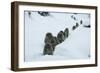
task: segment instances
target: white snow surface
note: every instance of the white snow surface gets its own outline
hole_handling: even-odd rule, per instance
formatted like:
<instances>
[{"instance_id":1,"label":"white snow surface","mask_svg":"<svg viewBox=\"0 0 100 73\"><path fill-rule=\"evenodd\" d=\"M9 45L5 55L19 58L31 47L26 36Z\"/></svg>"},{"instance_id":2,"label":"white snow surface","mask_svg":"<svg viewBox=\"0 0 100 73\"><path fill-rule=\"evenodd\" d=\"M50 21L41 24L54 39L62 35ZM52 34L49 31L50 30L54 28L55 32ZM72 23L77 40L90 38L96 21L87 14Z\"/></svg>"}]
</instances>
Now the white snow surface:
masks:
<instances>
[{"instance_id":1,"label":"white snow surface","mask_svg":"<svg viewBox=\"0 0 100 73\"><path fill-rule=\"evenodd\" d=\"M25 62L39 61L43 61L58 60L62 60L79 59L87 59L89 58L91 45L90 44L90 33L91 35L90 30L92 28L86 28L82 26L85 25L89 25L90 23L90 19L89 14L81 14L65 13L60 13L50 12L51 16L44 17L39 15L38 13L33 11L32 13L31 11L31 15L29 18L28 11L26 11L24 12L25 18L25 33L24 31L25 37L24 36L25 40L25 55L24 53L25 57ZM54 55L46 55L44 56L43 54L44 44L45 46L44 42L45 36L47 32L51 32L54 36L58 36L57 35L60 30L63 30L63 32L65 28L69 28L70 32L70 34L68 38L62 43L56 46L54 53ZM72 28L72 26L76 24L77 21L80 25L80 20L83 20L83 24L78 27L78 28L73 31ZM71 18L71 15L74 15L77 19L76 21Z\"/></svg>"}]
</instances>

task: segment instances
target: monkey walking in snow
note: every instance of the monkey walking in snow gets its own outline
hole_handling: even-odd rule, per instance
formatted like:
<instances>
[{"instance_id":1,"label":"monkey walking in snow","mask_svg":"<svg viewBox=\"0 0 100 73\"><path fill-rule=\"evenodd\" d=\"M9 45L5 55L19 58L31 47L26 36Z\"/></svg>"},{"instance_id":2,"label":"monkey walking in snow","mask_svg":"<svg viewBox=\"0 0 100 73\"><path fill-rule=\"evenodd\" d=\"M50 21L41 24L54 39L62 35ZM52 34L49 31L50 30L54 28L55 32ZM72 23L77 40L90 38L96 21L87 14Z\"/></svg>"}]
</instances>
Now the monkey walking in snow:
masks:
<instances>
[{"instance_id":1,"label":"monkey walking in snow","mask_svg":"<svg viewBox=\"0 0 100 73\"><path fill-rule=\"evenodd\" d=\"M56 45L58 45L60 43L58 39L56 39L58 38L54 36L54 38L56 41Z\"/></svg>"},{"instance_id":2,"label":"monkey walking in snow","mask_svg":"<svg viewBox=\"0 0 100 73\"><path fill-rule=\"evenodd\" d=\"M80 26L78 25L80 24L76 23L76 27Z\"/></svg>"},{"instance_id":3,"label":"monkey walking in snow","mask_svg":"<svg viewBox=\"0 0 100 73\"><path fill-rule=\"evenodd\" d=\"M57 37L53 37L52 33L47 33L45 39L44 43L45 42L46 45L47 43L51 44L51 45L54 51L56 44L57 46L58 42L56 38Z\"/></svg>"},{"instance_id":4,"label":"monkey walking in snow","mask_svg":"<svg viewBox=\"0 0 100 73\"><path fill-rule=\"evenodd\" d=\"M83 24L83 22L84 21L80 20L80 24Z\"/></svg>"},{"instance_id":5,"label":"monkey walking in snow","mask_svg":"<svg viewBox=\"0 0 100 73\"><path fill-rule=\"evenodd\" d=\"M61 43L64 41L64 32L62 31L60 31L57 36L57 38L60 44Z\"/></svg>"},{"instance_id":6,"label":"monkey walking in snow","mask_svg":"<svg viewBox=\"0 0 100 73\"><path fill-rule=\"evenodd\" d=\"M75 30L76 28L75 24L72 28L72 30Z\"/></svg>"},{"instance_id":7,"label":"monkey walking in snow","mask_svg":"<svg viewBox=\"0 0 100 73\"><path fill-rule=\"evenodd\" d=\"M69 29L67 27L64 31L64 41L67 37L68 39L69 33Z\"/></svg>"},{"instance_id":8,"label":"monkey walking in snow","mask_svg":"<svg viewBox=\"0 0 100 73\"><path fill-rule=\"evenodd\" d=\"M50 40L52 41L50 42L53 48L53 52L55 49L56 45L58 45L58 41L56 37L54 37Z\"/></svg>"}]
</instances>

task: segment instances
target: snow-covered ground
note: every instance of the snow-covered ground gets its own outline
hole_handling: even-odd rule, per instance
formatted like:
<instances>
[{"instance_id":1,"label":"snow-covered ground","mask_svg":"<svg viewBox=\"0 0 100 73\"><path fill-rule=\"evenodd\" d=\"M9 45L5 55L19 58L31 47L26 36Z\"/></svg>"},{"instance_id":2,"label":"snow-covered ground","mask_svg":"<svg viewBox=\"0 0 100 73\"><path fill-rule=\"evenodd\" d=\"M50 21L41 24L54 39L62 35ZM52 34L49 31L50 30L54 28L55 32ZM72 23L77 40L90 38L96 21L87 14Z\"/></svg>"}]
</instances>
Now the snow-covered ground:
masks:
<instances>
[{"instance_id":1,"label":"snow-covered ground","mask_svg":"<svg viewBox=\"0 0 100 73\"><path fill-rule=\"evenodd\" d=\"M48 16L44 17L40 15L36 12L31 12L31 14L29 17L28 11L25 11L24 15L25 17L25 62L38 61L58 60L62 60L79 59L88 59L90 54L90 28L86 28L82 26L85 25L89 25L90 23L90 15L88 14L81 14L65 13L60 13L50 12L50 16ZM56 48L54 52L54 55L45 55L45 56L43 55L44 43L45 36L47 32L51 32L54 36L58 36L57 35L60 30L63 30L63 32L65 28L69 28L70 32L70 34L68 38L62 43L56 46ZM72 28L72 26L76 24L77 21L80 25L78 28L73 31ZM74 20L71 16L73 15L75 18L76 16L76 20ZM83 24L81 26L80 21L81 20L83 20Z\"/></svg>"}]
</instances>

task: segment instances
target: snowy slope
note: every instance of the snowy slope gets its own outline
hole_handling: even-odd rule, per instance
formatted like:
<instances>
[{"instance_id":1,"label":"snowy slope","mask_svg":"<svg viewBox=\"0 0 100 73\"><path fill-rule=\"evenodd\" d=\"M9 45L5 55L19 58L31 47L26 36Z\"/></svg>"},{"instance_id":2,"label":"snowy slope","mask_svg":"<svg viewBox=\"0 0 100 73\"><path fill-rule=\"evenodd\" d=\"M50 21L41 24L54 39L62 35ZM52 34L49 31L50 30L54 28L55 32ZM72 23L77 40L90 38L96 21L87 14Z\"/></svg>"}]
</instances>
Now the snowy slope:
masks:
<instances>
[{"instance_id":1,"label":"snowy slope","mask_svg":"<svg viewBox=\"0 0 100 73\"><path fill-rule=\"evenodd\" d=\"M73 32L69 37L69 38L65 40L62 44L58 45L56 48L55 54L61 53L59 54L61 55L68 59L83 59L88 58L90 46L90 30L88 28L84 28L81 26L74 31ZM63 51L63 52L60 51L64 50ZM67 56L64 56L65 55Z\"/></svg>"},{"instance_id":2,"label":"snowy slope","mask_svg":"<svg viewBox=\"0 0 100 73\"><path fill-rule=\"evenodd\" d=\"M55 60L72 59L85 59L89 58L88 55L89 55L90 41L90 28L87 28L83 27L84 24L87 25L89 24L89 19L88 14L78 14L74 16L78 19L76 21L71 18L72 13L50 13L52 16L45 17L41 16L36 12L31 12L31 16L29 18L28 12L25 12L25 62L32 61L40 61ZM56 49L53 56L48 55L44 56L42 55L44 46L44 41L45 35L47 32L51 32L55 37L60 30L64 30L66 27L69 28L70 32L70 36L62 43L56 46ZM82 19L84 21L82 25L79 26L76 30L72 31L72 26L76 24L75 23L80 21Z\"/></svg>"}]
</instances>

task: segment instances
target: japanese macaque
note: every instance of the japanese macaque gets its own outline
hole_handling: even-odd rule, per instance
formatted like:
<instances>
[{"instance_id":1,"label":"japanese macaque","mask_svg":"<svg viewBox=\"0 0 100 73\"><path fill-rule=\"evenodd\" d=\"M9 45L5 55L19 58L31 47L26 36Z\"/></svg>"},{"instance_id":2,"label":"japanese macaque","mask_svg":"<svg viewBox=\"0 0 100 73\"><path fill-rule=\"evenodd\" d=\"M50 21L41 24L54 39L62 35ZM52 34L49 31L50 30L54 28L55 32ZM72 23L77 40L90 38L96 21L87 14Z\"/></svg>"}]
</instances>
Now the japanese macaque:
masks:
<instances>
[{"instance_id":1,"label":"japanese macaque","mask_svg":"<svg viewBox=\"0 0 100 73\"><path fill-rule=\"evenodd\" d=\"M45 44L50 43L52 46L53 50L54 50L56 46L59 42L57 38L52 35L52 33L47 33L45 39Z\"/></svg>"},{"instance_id":2,"label":"japanese macaque","mask_svg":"<svg viewBox=\"0 0 100 73\"><path fill-rule=\"evenodd\" d=\"M60 44L61 43L64 41L64 35L63 31L60 31L57 36L57 38Z\"/></svg>"},{"instance_id":3,"label":"japanese macaque","mask_svg":"<svg viewBox=\"0 0 100 73\"><path fill-rule=\"evenodd\" d=\"M71 19L72 18L75 16L71 15Z\"/></svg>"},{"instance_id":4,"label":"japanese macaque","mask_svg":"<svg viewBox=\"0 0 100 73\"><path fill-rule=\"evenodd\" d=\"M80 24L76 23L76 27L80 26L78 25Z\"/></svg>"},{"instance_id":5,"label":"japanese macaque","mask_svg":"<svg viewBox=\"0 0 100 73\"><path fill-rule=\"evenodd\" d=\"M76 20L76 17L72 18L75 20Z\"/></svg>"},{"instance_id":6,"label":"japanese macaque","mask_svg":"<svg viewBox=\"0 0 100 73\"><path fill-rule=\"evenodd\" d=\"M59 43L59 39L58 41L57 37L54 36L54 38L56 41L56 45L60 44Z\"/></svg>"},{"instance_id":7,"label":"japanese macaque","mask_svg":"<svg viewBox=\"0 0 100 73\"><path fill-rule=\"evenodd\" d=\"M43 55L53 55L53 48L51 44L50 43L46 43L48 44L45 44L43 52Z\"/></svg>"},{"instance_id":8,"label":"japanese macaque","mask_svg":"<svg viewBox=\"0 0 100 73\"><path fill-rule=\"evenodd\" d=\"M69 29L67 27L64 31L64 41L67 37L68 39L69 33Z\"/></svg>"},{"instance_id":9,"label":"japanese macaque","mask_svg":"<svg viewBox=\"0 0 100 73\"><path fill-rule=\"evenodd\" d=\"M72 28L72 30L75 30L76 29L76 25L75 24Z\"/></svg>"},{"instance_id":10,"label":"japanese macaque","mask_svg":"<svg viewBox=\"0 0 100 73\"><path fill-rule=\"evenodd\" d=\"M54 51L56 46L58 43L58 41L56 37L54 37L50 40L52 41L50 42L53 48L53 52Z\"/></svg>"},{"instance_id":11,"label":"japanese macaque","mask_svg":"<svg viewBox=\"0 0 100 73\"><path fill-rule=\"evenodd\" d=\"M84 21L80 20L80 24L83 24L83 22Z\"/></svg>"}]
</instances>

